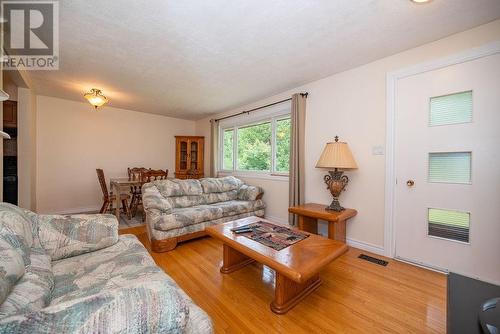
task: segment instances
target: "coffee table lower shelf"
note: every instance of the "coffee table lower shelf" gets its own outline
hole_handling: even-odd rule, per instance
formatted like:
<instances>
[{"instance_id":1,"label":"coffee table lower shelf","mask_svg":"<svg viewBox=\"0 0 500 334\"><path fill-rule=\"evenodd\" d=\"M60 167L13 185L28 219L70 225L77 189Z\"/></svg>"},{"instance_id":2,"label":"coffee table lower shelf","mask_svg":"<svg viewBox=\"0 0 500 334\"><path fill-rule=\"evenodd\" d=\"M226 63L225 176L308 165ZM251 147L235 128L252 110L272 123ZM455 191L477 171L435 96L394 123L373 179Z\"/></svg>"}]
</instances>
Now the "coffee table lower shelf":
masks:
<instances>
[{"instance_id":1,"label":"coffee table lower shelf","mask_svg":"<svg viewBox=\"0 0 500 334\"><path fill-rule=\"evenodd\" d=\"M270 306L271 310L277 314L285 314L307 296L315 290L322 284L318 274L303 283L298 283L288 278L282 274L276 271L275 276L275 297ZM220 270L221 273L228 274L242 268L251 263L256 261L225 244L223 244L223 264Z\"/></svg>"}]
</instances>

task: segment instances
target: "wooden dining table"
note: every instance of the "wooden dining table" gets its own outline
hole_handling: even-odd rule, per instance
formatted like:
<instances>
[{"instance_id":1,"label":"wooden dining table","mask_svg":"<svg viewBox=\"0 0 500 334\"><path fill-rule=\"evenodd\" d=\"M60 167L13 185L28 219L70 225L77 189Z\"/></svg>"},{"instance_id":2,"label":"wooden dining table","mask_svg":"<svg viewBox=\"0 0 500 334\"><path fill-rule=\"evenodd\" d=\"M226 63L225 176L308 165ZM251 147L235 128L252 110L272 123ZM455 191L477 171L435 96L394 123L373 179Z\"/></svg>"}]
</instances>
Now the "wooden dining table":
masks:
<instances>
[{"instance_id":1,"label":"wooden dining table","mask_svg":"<svg viewBox=\"0 0 500 334\"><path fill-rule=\"evenodd\" d=\"M115 204L115 214L118 221L120 218L120 195L124 190L124 188L127 188L127 193L131 192L130 191L130 186L141 186L142 182L139 180L132 180L127 177L121 177L117 178L110 178L110 184L111 192L116 195Z\"/></svg>"}]
</instances>

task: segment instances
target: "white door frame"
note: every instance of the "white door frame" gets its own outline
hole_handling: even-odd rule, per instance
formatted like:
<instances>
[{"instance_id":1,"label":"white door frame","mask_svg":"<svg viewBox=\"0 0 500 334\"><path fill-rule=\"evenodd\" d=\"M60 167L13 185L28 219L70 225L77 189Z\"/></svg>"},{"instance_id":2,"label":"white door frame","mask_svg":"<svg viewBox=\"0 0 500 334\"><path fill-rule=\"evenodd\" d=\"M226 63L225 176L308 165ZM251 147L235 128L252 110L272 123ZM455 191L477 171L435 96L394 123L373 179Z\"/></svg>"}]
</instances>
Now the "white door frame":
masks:
<instances>
[{"instance_id":1,"label":"white door frame","mask_svg":"<svg viewBox=\"0 0 500 334\"><path fill-rule=\"evenodd\" d=\"M395 164L395 125L397 86L397 81L403 78L466 62L500 53L500 41L488 44L449 56L435 60L415 65L399 70L387 73L386 82L386 163L385 186L385 211L384 234L384 252L387 257L395 258L395 232L394 223L396 175Z\"/></svg>"}]
</instances>

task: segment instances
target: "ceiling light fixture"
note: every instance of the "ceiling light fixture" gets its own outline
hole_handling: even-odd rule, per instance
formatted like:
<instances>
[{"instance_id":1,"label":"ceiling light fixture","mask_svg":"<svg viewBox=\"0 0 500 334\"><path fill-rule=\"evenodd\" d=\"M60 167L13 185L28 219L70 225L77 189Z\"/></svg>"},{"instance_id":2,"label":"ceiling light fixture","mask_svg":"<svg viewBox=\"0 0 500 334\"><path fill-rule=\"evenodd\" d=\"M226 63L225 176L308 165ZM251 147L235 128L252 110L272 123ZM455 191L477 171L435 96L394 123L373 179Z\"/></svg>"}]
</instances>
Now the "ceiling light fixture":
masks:
<instances>
[{"instance_id":1,"label":"ceiling light fixture","mask_svg":"<svg viewBox=\"0 0 500 334\"><path fill-rule=\"evenodd\" d=\"M7 133L3 131L0 131L0 138L11 139L10 135Z\"/></svg>"},{"instance_id":2,"label":"ceiling light fixture","mask_svg":"<svg viewBox=\"0 0 500 334\"><path fill-rule=\"evenodd\" d=\"M4 91L0 89L0 101L5 101L9 99L10 98L9 94Z\"/></svg>"},{"instance_id":3,"label":"ceiling light fixture","mask_svg":"<svg viewBox=\"0 0 500 334\"><path fill-rule=\"evenodd\" d=\"M84 96L88 101L91 105L93 105L96 110L108 102L108 99L102 94L101 90L94 88L92 88L89 92L85 93Z\"/></svg>"},{"instance_id":4,"label":"ceiling light fixture","mask_svg":"<svg viewBox=\"0 0 500 334\"><path fill-rule=\"evenodd\" d=\"M432 0L411 0L412 2L421 4L422 3L427 3L431 1Z\"/></svg>"}]
</instances>

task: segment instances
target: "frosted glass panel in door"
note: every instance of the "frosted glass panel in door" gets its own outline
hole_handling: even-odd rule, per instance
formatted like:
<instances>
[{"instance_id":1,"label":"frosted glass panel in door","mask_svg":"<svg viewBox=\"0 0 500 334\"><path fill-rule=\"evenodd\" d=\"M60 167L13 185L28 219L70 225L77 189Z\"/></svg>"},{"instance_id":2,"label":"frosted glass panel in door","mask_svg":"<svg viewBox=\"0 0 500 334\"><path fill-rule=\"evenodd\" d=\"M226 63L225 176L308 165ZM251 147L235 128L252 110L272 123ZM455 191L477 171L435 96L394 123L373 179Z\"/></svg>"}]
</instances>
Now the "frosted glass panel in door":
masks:
<instances>
[{"instance_id":1,"label":"frosted glass panel in door","mask_svg":"<svg viewBox=\"0 0 500 334\"><path fill-rule=\"evenodd\" d=\"M429 164L428 168L429 182L442 183L450 183L471 184L471 152L447 152L445 153L429 153Z\"/></svg>"},{"instance_id":2,"label":"frosted glass panel in door","mask_svg":"<svg viewBox=\"0 0 500 334\"><path fill-rule=\"evenodd\" d=\"M458 241L469 242L470 213L452 210L429 208L428 211L428 235Z\"/></svg>"},{"instance_id":3,"label":"frosted glass panel in door","mask_svg":"<svg viewBox=\"0 0 500 334\"><path fill-rule=\"evenodd\" d=\"M431 126L446 125L471 122L472 120L472 109L473 105L472 100L472 91L468 91L464 92L435 97L430 98L430 110L429 125Z\"/></svg>"}]
</instances>

